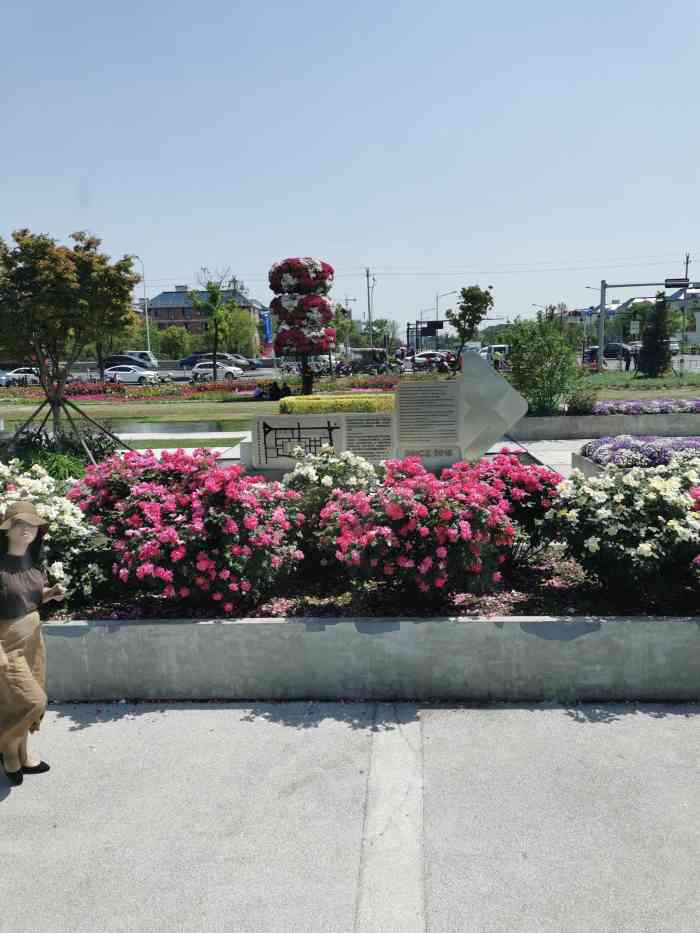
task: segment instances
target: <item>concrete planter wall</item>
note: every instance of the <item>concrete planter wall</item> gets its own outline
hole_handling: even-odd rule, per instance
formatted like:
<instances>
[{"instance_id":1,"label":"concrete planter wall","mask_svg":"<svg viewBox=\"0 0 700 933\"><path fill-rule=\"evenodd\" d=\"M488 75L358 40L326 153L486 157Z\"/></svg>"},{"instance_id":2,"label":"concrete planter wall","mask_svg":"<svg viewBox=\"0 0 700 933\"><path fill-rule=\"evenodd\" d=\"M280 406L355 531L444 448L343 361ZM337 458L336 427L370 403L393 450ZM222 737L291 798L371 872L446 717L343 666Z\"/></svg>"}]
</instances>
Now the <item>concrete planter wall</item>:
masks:
<instances>
[{"instance_id":1,"label":"concrete planter wall","mask_svg":"<svg viewBox=\"0 0 700 933\"><path fill-rule=\"evenodd\" d=\"M534 441L558 439L585 439L624 434L637 435L681 436L693 436L700 433L700 413L676 413L672 414L555 416L547 417L524 417L510 430L510 436L516 441Z\"/></svg>"},{"instance_id":2,"label":"concrete planter wall","mask_svg":"<svg viewBox=\"0 0 700 933\"><path fill-rule=\"evenodd\" d=\"M589 458L584 456L579 453L573 452L571 456L572 468L580 470L586 477L594 477L604 472L604 467Z\"/></svg>"},{"instance_id":3,"label":"concrete planter wall","mask_svg":"<svg viewBox=\"0 0 700 933\"><path fill-rule=\"evenodd\" d=\"M634 700L700 700L700 618L561 618L505 617L481 620L439 618L385 619L263 619L230 621L98 621L43 625L48 657L48 693L51 700L182 699L286 700L303 699L447 699L520 701L550 699L574 701Z\"/></svg>"}]
</instances>

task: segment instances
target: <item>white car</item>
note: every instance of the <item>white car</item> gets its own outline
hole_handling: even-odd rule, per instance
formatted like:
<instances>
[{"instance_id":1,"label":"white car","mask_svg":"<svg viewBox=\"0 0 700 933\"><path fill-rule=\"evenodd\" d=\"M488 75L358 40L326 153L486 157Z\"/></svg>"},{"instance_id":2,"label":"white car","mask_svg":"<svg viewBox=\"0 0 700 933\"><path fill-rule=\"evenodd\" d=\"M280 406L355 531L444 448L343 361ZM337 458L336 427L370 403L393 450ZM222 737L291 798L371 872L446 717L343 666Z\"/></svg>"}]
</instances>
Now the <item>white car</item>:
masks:
<instances>
[{"instance_id":1,"label":"white car","mask_svg":"<svg viewBox=\"0 0 700 933\"><path fill-rule=\"evenodd\" d=\"M8 386L27 386L40 384L38 369L34 367L28 367L19 367L6 373L6 380L5 384Z\"/></svg>"},{"instance_id":2,"label":"white car","mask_svg":"<svg viewBox=\"0 0 700 933\"><path fill-rule=\"evenodd\" d=\"M159 378L157 373L140 367L123 364L108 368L104 371L105 379L117 382L122 382L128 384L137 384L141 385L150 384L159 384Z\"/></svg>"},{"instance_id":3,"label":"white car","mask_svg":"<svg viewBox=\"0 0 700 933\"><path fill-rule=\"evenodd\" d=\"M191 371L191 377L193 381L211 381L213 378L213 362L204 361L196 364ZM236 366L225 363L217 363L217 379L233 380L244 374L243 370Z\"/></svg>"}]
</instances>

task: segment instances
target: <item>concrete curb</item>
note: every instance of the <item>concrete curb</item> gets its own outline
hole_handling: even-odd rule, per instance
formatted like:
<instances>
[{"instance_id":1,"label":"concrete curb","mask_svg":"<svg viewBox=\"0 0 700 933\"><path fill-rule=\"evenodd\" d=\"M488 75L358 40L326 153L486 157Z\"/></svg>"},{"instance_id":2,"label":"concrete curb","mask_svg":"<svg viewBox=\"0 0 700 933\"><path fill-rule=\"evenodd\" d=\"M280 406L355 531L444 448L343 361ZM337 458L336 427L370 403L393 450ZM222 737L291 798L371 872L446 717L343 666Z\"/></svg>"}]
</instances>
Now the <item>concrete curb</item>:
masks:
<instances>
[{"instance_id":1,"label":"concrete curb","mask_svg":"<svg viewBox=\"0 0 700 933\"><path fill-rule=\"evenodd\" d=\"M670 436L692 436L700 433L700 413L671 413L669 414L553 416L547 417L523 417L508 433L513 440L524 441L586 439L624 434Z\"/></svg>"},{"instance_id":2,"label":"concrete curb","mask_svg":"<svg viewBox=\"0 0 700 933\"><path fill-rule=\"evenodd\" d=\"M572 469L578 469L588 478L597 476L605 472L605 468L591 459L578 453L573 452L571 456Z\"/></svg>"},{"instance_id":3,"label":"concrete curb","mask_svg":"<svg viewBox=\"0 0 700 933\"><path fill-rule=\"evenodd\" d=\"M410 618L318 618L218 620L110 620L46 623L43 627L48 656L48 695L53 701L103 701L120 699L351 700L413 699L614 701L619 700L677 701L700 700L700 617L578 617Z\"/></svg>"}]
</instances>

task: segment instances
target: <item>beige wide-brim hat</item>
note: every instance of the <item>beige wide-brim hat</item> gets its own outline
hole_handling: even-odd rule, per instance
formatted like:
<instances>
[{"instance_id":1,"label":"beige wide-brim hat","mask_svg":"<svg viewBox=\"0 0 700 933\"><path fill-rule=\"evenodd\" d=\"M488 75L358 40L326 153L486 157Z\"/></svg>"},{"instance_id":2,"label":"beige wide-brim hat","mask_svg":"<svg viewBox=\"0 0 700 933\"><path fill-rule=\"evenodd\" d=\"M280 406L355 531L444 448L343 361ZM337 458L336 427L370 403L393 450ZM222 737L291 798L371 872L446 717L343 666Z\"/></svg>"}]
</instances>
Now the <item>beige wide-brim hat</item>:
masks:
<instances>
[{"instance_id":1,"label":"beige wide-brim hat","mask_svg":"<svg viewBox=\"0 0 700 933\"><path fill-rule=\"evenodd\" d=\"M50 523L37 513L33 503L26 501L25 502L19 501L10 505L5 513L4 519L0 525L0 530L6 531L10 529L16 520L20 520L37 527L46 526Z\"/></svg>"}]
</instances>

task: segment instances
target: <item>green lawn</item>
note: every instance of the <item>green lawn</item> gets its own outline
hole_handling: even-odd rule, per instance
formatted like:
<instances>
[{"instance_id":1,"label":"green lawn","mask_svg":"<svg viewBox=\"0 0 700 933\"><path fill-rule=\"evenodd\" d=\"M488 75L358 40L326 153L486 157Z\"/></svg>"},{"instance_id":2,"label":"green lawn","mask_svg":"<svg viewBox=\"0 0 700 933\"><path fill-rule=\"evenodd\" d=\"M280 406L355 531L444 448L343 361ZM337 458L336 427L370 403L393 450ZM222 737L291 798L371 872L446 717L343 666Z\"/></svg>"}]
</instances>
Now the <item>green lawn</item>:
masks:
<instances>
[{"instance_id":1,"label":"green lawn","mask_svg":"<svg viewBox=\"0 0 700 933\"><path fill-rule=\"evenodd\" d=\"M277 414L279 410L279 402L239 402L227 403L206 401L188 402L88 402L77 405L95 420L116 419L138 419L150 422L173 421L183 422L208 420L236 422L234 430L241 429L246 430L253 416L265 414ZM17 422L26 419L39 405L35 404L19 405L15 403L0 403L0 418L8 422Z\"/></svg>"}]
</instances>

